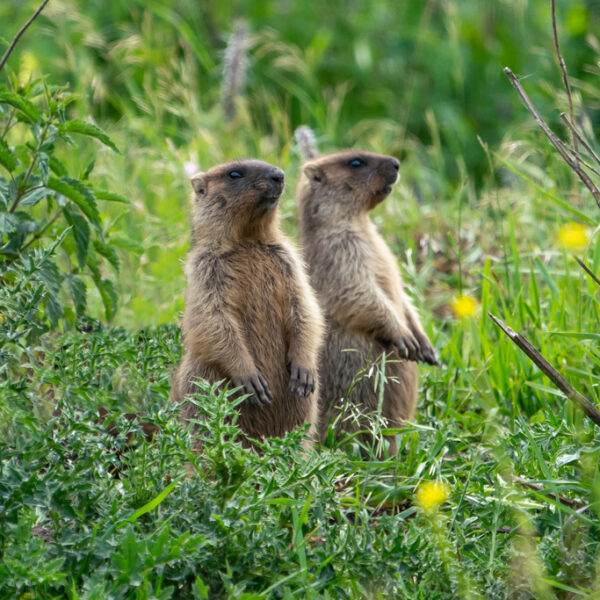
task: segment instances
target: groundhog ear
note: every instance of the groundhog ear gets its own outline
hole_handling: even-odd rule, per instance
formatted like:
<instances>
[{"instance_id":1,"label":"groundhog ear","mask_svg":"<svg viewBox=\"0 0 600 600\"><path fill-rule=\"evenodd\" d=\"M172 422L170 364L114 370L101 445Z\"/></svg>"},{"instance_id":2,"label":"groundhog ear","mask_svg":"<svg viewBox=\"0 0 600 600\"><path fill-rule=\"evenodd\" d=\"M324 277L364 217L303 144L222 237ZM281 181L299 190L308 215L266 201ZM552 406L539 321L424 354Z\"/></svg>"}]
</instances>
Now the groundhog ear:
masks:
<instances>
[{"instance_id":1,"label":"groundhog ear","mask_svg":"<svg viewBox=\"0 0 600 600\"><path fill-rule=\"evenodd\" d=\"M322 168L316 164L310 162L304 165L303 171L310 181L315 182L321 182L325 179L325 175Z\"/></svg>"},{"instance_id":2,"label":"groundhog ear","mask_svg":"<svg viewBox=\"0 0 600 600\"><path fill-rule=\"evenodd\" d=\"M201 196L205 195L207 190L207 182L206 177L204 173L197 173L190 178L191 184L195 193Z\"/></svg>"}]
</instances>

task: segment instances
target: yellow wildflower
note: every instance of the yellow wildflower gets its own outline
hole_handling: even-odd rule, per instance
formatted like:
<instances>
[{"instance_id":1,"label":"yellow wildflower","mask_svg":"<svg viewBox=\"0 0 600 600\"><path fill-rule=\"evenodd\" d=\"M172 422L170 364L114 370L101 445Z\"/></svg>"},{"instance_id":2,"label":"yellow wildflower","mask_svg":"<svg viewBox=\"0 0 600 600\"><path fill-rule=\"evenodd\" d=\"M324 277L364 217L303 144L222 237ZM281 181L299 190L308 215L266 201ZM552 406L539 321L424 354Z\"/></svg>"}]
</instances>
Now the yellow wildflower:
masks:
<instances>
[{"instance_id":1,"label":"yellow wildflower","mask_svg":"<svg viewBox=\"0 0 600 600\"><path fill-rule=\"evenodd\" d=\"M0 314L0 324L2 324L6 319L5 315L1 313Z\"/></svg>"},{"instance_id":2,"label":"yellow wildflower","mask_svg":"<svg viewBox=\"0 0 600 600\"><path fill-rule=\"evenodd\" d=\"M581 224L572 222L564 225L559 229L558 236L558 241L559 245L566 249L573 249L573 250L585 248L589 240L587 228Z\"/></svg>"},{"instance_id":3,"label":"yellow wildflower","mask_svg":"<svg viewBox=\"0 0 600 600\"><path fill-rule=\"evenodd\" d=\"M417 505L426 513L430 514L436 512L440 505L444 503L449 497L450 489L445 483L437 482L424 482L419 487L416 493L416 497Z\"/></svg>"},{"instance_id":4,"label":"yellow wildflower","mask_svg":"<svg viewBox=\"0 0 600 600\"><path fill-rule=\"evenodd\" d=\"M452 307L456 316L462 318L476 315L477 309L477 301L473 297L466 295L460 295L452 301Z\"/></svg>"}]
</instances>

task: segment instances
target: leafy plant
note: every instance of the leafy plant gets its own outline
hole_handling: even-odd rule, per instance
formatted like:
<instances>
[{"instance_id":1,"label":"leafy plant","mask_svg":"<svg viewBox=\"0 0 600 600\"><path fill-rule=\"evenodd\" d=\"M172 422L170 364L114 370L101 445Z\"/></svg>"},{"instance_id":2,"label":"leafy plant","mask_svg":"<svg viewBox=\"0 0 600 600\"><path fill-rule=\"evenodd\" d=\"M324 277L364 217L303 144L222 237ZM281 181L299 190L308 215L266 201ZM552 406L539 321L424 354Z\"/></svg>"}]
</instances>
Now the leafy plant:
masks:
<instances>
[{"instance_id":1,"label":"leafy plant","mask_svg":"<svg viewBox=\"0 0 600 600\"><path fill-rule=\"evenodd\" d=\"M0 166L3 172L0 178L0 282L5 286L14 284L16 265L36 269L29 282L20 285L31 285L33 280L39 282L41 297L37 304L43 314L39 316L55 329L62 318L73 325L75 318L86 314L88 282L93 282L101 295L107 320L114 318L118 301L113 280L105 274L107 264L117 273L120 267L120 258L105 231L98 203L104 201L127 203L126 198L96 186L89 180L95 163L93 159L82 172L73 173L68 161L59 160L58 147L70 147L73 153L77 147L75 137L81 135L94 138L117 153L117 147L103 131L92 123L68 118L68 108L73 99L65 87L50 86L45 79L37 79L21 85L17 74L8 75L6 84L0 85ZM42 261L33 260L32 250L52 243L60 235L61 244L54 244L52 253L45 253Z\"/></svg>"}]
</instances>

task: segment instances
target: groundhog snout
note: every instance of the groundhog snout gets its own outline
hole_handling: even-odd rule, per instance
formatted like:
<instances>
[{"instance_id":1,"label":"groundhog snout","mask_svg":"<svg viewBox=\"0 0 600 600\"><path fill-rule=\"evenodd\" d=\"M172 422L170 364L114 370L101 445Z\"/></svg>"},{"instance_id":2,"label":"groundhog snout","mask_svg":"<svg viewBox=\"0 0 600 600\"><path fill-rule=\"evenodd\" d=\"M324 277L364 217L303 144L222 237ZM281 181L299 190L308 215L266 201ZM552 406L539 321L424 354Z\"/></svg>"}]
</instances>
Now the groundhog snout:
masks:
<instances>
[{"instance_id":1,"label":"groundhog snout","mask_svg":"<svg viewBox=\"0 0 600 600\"><path fill-rule=\"evenodd\" d=\"M400 163L395 157L386 157L382 162L379 170L385 179L387 184L391 185L396 182L398 178L398 174Z\"/></svg>"},{"instance_id":2,"label":"groundhog snout","mask_svg":"<svg viewBox=\"0 0 600 600\"><path fill-rule=\"evenodd\" d=\"M284 189L285 176L283 171L278 168L273 168L273 169L260 178L255 184L255 188L268 196L275 197L279 197Z\"/></svg>"}]
</instances>

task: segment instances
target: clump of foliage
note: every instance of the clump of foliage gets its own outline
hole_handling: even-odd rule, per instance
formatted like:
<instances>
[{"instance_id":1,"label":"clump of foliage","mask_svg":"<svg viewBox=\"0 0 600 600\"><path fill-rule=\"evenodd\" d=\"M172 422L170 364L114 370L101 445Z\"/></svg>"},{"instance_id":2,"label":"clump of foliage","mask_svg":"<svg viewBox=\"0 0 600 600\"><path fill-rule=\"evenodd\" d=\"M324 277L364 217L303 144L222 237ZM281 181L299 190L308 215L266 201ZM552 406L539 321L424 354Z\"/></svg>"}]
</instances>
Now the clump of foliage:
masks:
<instances>
[{"instance_id":1,"label":"clump of foliage","mask_svg":"<svg viewBox=\"0 0 600 600\"><path fill-rule=\"evenodd\" d=\"M67 118L68 108L74 97L64 88L51 86L42 78L21 85L14 75L0 86L0 163L3 173L0 177L0 277L5 288L13 285L13 293L22 293L36 281L42 286L39 307L43 309L43 319L55 328L62 317L73 323L75 317L86 314L86 278L94 282L104 302L107 320L114 316L117 306L117 297L113 282L102 274L105 262L119 271L119 256L105 234L97 200L127 202L124 197L93 185L89 179L94 167L93 159L82 172L75 173L57 156L57 145L64 144L76 148L75 136L79 135L92 136L116 152L116 146L101 129L89 122ZM54 244L52 252L43 254L44 259L36 261L31 249L50 245L62 232L69 233L60 237L60 244ZM16 282L14 272L36 266L30 282ZM67 294L70 299L68 311L65 304Z\"/></svg>"}]
</instances>

